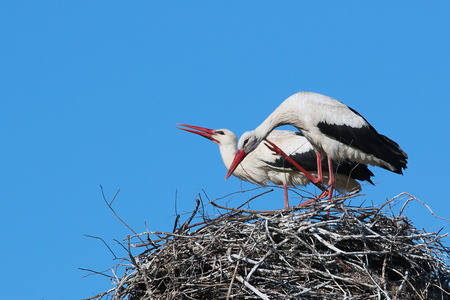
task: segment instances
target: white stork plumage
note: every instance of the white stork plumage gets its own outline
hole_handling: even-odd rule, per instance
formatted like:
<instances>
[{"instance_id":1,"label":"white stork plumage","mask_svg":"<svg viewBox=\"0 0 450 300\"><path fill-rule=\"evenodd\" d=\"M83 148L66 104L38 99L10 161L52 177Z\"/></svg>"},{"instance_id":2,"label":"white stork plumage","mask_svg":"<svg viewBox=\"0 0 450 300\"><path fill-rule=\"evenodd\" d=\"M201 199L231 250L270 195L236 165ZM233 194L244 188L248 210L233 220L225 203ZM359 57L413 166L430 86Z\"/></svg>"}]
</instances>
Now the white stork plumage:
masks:
<instances>
[{"instance_id":1,"label":"white stork plumage","mask_svg":"<svg viewBox=\"0 0 450 300\"><path fill-rule=\"evenodd\" d=\"M282 185L284 188L285 207L289 207L287 188L289 186L306 186L310 181L305 175L301 173L290 163L282 157L274 155L270 149L264 145L260 145L253 151L246 158L235 170L233 174L240 179L260 185L265 185L270 182L276 185ZM285 130L274 130L269 134L268 138L272 142L285 150L295 162L301 165L313 174L317 174L316 154L312 146L301 133ZM215 130L202 127L182 124L177 124L191 129L178 127L178 128L204 137L219 145L221 156L224 164L227 169L230 167L237 151L237 137L233 132L227 129L217 129ZM361 189L360 184L356 180L366 181L372 184L371 177L373 174L365 164L350 163L346 161L338 163L333 160L333 166L336 171L336 188L341 191L353 192ZM328 178L328 168L325 157L323 161L324 176Z\"/></svg>"},{"instance_id":2,"label":"white stork plumage","mask_svg":"<svg viewBox=\"0 0 450 300\"><path fill-rule=\"evenodd\" d=\"M317 158L318 178L313 178L313 182L321 183L324 178L320 176L321 160L321 155L327 155L329 170L333 169L332 160L340 161L345 160L358 163L368 164L380 167L402 175L402 169L406 169L408 155L401 149L397 143L385 136L380 134L357 112L339 101L327 96L311 92L299 92L286 99L265 121L254 130L246 132L239 138L238 150L228 171L226 178L230 176L245 157L257 149L258 145L277 127L283 125L291 125L298 129L312 145L316 152ZM328 182L329 188L328 194L331 199L335 180L331 170Z\"/></svg>"}]
</instances>

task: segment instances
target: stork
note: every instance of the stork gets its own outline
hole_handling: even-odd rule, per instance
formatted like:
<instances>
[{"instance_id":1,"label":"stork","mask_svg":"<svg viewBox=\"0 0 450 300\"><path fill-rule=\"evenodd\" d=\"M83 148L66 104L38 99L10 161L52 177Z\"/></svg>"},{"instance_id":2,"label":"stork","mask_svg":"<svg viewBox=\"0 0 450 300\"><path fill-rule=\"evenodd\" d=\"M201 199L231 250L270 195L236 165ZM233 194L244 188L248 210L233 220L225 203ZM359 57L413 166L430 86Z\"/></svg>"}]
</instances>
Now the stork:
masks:
<instances>
[{"instance_id":1,"label":"stork","mask_svg":"<svg viewBox=\"0 0 450 300\"><path fill-rule=\"evenodd\" d=\"M247 157L235 170L233 174L238 178L246 181L260 185L264 185L270 182L276 185L282 185L284 190L285 207L289 207L287 186L306 186L310 181L305 175L297 171L296 167L282 157L273 155L270 149L264 145L260 145L252 152ZM317 170L316 159L316 155L313 147L301 133L287 130L275 130L270 133L268 137L272 143L277 144L290 154L290 158L296 163L303 165L308 171L315 174ZM231 166L234 157L237 151L237 137L233 132L227 129L210 129L202 127L182 124L177 124L188 128L178 128L204 137L219 145L221 156L224 164L227 169ZM337 171L336 178L336 188L341 191L353 192L361 189L360 184L355 180L366 181L372 184L371 177L373 174L365 164L348 163L347 161L339 162L332 161L333 167ZM323 161L324 176L328 177L328 169L325 157Z\"/></svg>"},{"instance_id":2,"label":"stork","mask_svg":"<svg viewBox=\"0 0 450 300\"><path fill-rule=\"evenodd\" d=\"M335 181L333 170L333 160L341 161L346 160L353 162L377 166L402 175L402 169L406 169L408 155L401 149L397 143L385 136L378 133L372 125L356 111L339 101L327 96L311 92L300 92L289 97L258 126L255 130L246 132L239 138L238 150L228 171L226 179L232 174L245 157L257 149L258 145L277 127L283 125L291 125L298 129L312 145L316 153L317 159L317 179L310 174L312 183L323 183L321 156L326 154L329 168L328 197L332 197Z\"/></svg>"}]
</instances>

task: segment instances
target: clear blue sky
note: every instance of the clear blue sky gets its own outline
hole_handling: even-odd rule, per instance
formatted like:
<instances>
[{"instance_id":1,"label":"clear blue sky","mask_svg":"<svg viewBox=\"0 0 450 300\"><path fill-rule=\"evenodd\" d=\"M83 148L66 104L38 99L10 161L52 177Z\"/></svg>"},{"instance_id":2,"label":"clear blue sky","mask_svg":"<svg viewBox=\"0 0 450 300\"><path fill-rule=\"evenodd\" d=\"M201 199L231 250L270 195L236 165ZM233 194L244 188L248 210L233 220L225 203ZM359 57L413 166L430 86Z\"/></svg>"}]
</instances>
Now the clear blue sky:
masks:
<instances>
[{"instance_id":1,"label":"clear blue sky","mask_svg":"<svg viewBox=\"0 0 450 300\"><path fill-rule=\"evenodd\" d=\"M103 185L108 200L120 189L113 208L137 233L145 230L144 221L151 230L172 230L176 197L178 213L193 210L196 195L204 189L210 199L253 186L235 179L224 180L226 172L215 144L174 128L177 122L216 128L228 128L239 135L257 126L288 96L303 90L325 94L342 101L359 112L380 132L397 141L410 157L404 177L374 167L376 187L364 186L365 199L376 204L405 191L424 201L442 217L450 217L448 198L449 143L450 23L448 17L450 1L388 1L234 1L7 1L0 2L0 70L1 208L0 213L1 299L81 299L110 288L108 278L88 275L78 267L102 271L118 263L101 241L84 237L85 234L102 237L120 257L125 255L112 239L120 240L131 232L113 216L102 199L99 184ZM414 204L405 213L417 226L432 231L450 231L449 223L434 219L422 206ZM266 209L281 208L283 193L278 189L255 202L255 207Z\"/></svg>"}]
</instances>

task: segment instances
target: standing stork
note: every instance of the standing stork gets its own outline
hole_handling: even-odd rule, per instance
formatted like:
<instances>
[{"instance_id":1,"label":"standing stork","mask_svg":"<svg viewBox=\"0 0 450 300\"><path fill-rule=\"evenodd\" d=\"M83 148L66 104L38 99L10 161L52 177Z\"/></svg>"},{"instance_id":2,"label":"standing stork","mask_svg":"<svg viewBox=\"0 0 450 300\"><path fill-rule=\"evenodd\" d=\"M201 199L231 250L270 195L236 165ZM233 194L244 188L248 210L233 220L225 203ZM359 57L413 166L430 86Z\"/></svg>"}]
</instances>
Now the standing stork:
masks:
<instances>
[{"instance_id":1,"label":"standing stork","mask_svg":"<svg viewBox=\"0 0 450 300\"><path fill-rule=\"evenodd\" d=\"M289 207L287 188L289 186L306 186L310 181L305 175L297 171L296 167L282 157L273 155L270 149L264 145L260 145L252 152L247 157L242 163L238 165L233 174L238 178L250 182L261 185L271 182L276 185L282 185L284 189L284 193L285 207ZM290 154L290 158L296 163L303 165L310 172L316 174L317 170L316 155L313 147L301 133L287 130L274 130L269 135L270 140L284 149ZM177 124L188 128L178 128L204 137L219 145L221 156L224 164L227 169L230 167L237 151L237 137L233 132L227 129L217 129L215 130L202 127L182 124ZM362 186L355 180L366 181L372 184L371 178L373 174L365 164L361 164L351 163L347 161L340 162L332 161L333 167L337 172L336 177L336 189L343 191L352 192L360 190ZM324 177L328 177L328 166L324 157L323 162Z\"/></svg>"},{"instance_id":2,"label":"standing stork","mask_svg":"<svg viewBox=\"0 0 450 300\"><path fill-rule=\"evenodd\" d=\"M245 157L254 151L263 140L277 127L283 125L291 125L298 129L313 146L317 157L317 179L304 170L300 170L310 178L313 183L323 183L321 158L322 154L327 156L329 172L328 195L331 199L335 182L332 160L342 161L343 160L377 166L402 175L402 169L406 169L408 155L401 149L397 143L385 136L378 133L372 125L357 112L339 101L327 96L311 92L299 92L286 99L265 121L254 130L245 132L239 140L237 152L225 178L228 179Z\"/></svg>"}]
</instances>

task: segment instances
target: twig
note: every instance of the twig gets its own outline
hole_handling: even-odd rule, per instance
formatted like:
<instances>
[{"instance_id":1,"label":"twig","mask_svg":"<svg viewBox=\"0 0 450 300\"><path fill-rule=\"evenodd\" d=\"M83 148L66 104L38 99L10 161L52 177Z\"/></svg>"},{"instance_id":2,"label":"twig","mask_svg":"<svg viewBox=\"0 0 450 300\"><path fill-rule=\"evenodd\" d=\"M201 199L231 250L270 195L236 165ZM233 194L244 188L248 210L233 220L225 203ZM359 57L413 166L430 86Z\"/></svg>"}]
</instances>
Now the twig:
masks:
<instances>
[{"instance_id":1,"label":"twig","mask_svg":"<svg viewBox=\"0 0 450 300\"><path fill-rule=\"evenodd\" d=\"M239 265L239 260L237 260L235 268L232 276L228 290L226 299L228 300L230 297L232 289L232 286L234 282L234 280L236 277L237 270ZM242 252L242 250L240 250L239 254L239 258Z\"/></svg>"},{"instance_id":2,"label":"twig","mask_svg":"<svg viewBox=\"0 0 450 300\"><path fill-rule=\"evenodd\" d=\"M95 274L104 276L109 278L113 278L112 276L105 274L103 273L105 272L100 272L89 269L83 268L78 267L80 268L77 269L84 271L90 272L93 273L89 275Z\"/></svg>"},{"instance_id":3,"label":"twig","mask_svg":"<svg viewBox=\"0 0 450 300\"><path fill-rule=\"evenodd\" d=\"M267 300L269 300L269 297L265 294L261 292L245 280L242 276L238 275L236 275L236 279L242 283L251 290L262 299Z\"/></svg>"},{"instance_id":4,"label":"twig","mask_svg":"<svg viewBox=\"0 0 450 300\"><path fill-rule=\"evenodd\" d=\"M118 219L129 229L136 235L138 234L127 224L127 223L122 220L111 206L119 192L120 192L120 189L118 190L110 203L109 204L104 193L104 191L102 185L100 185L102 196L105 202L112 212L113 212L117 219ZM138 237L144 245L145 242L139 237Z\"/></svg>"},{"instance_id":5,"label":"twig","mask_svg":"<svg viewBox=\"0 0 450 300\"><path fill-rule=\"evenodd\" d=\"M102 238L94 236L88 235L85 234L84 236L91 238L97 239L101 240L108 249L112 254L114 257L114 259L117 259L116 255L114 253L108 245Z\"/></svg>"},{"instance_id":6,"label":"twig","mask_svg":"<svg viewBox=\"0 0 450 300\"><path fill-rule=\"evenodd\" d=\"M403 211L408 203L415 200L416 201L417 201L426 207L430 212L433 216L439 219L446 220L444 221L450 222L450 219L447 219L436 215L427 204L415 197L409 194L409 193L404 192L395 197L398 197L402 195L406 195L410 197L410 198L406 200L406 201L403 205L398 215L398 218L401 214L402 216Z\"/></svg>"}]
</instances>

